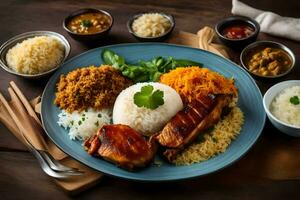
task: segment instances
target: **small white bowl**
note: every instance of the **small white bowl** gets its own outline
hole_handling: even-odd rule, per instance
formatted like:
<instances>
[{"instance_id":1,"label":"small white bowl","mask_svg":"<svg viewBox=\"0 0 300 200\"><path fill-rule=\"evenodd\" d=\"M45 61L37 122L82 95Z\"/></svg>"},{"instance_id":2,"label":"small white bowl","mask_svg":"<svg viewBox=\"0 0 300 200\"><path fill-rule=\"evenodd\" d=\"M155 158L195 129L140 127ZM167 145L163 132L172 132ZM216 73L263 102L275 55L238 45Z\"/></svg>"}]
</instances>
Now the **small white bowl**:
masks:
<instances>
[{"instance_id":1,"label":"small white bowl","mask_svg":"<svg viewBox=\"0 0 300 200\"><path fill-rule=\"evenodd\" d=\"M275 97L282 91L287 88L294 86L300 86L300 80L291 80L287 81L281 82L275 85L268 89L263 98L263 105L268 117L271 122L276 128L282 132L295 137L300 137L300 126L292 125L282 121L275 117L270 111L270 106Z\"/></svg>"}]
</instances>

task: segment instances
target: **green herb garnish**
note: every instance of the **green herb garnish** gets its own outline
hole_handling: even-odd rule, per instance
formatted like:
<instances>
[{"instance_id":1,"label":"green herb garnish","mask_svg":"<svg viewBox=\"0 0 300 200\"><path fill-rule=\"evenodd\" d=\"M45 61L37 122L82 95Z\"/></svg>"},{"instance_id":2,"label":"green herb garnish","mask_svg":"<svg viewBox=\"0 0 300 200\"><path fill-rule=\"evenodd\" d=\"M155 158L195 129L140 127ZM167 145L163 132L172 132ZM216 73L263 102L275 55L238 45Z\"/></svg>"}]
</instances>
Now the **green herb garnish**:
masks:
<instances>
[{"instance_id":1,"label":"green herb garnish","mask_svg":"<svg viewBox=\"0 0 300 200\"><path fill-rule=\"evenodd\" d=\"M82 123L82 121L80 119L78 122L78 125L81 125Z\"/></svg>"},{"instance_id":2,"label":"green herb garnish","mask_svg":"<svg viewBox=\"0 0 300 200\"><path fill-rule=\"evenodd\" d=\"M92 22L89 20L83 19L85 20L81 20L81 25L85 27L87 27L87 28L92 26Z\"/></svg>"},{"instance_id":3,"label":"green herb garnish","mask_svg":"<svg viewBox=\"0 0 300 200\"><path fill-rule=\"evenodd\" d=\"M164 94L163 91L159 90L157 90L153 92L154 89L152 85L146 85L141 88L141 91L134 94L134 103L139 107L145 107L150 109L153 110L164 104L164 100L163 98Z\"/></svg>"},{"instance_id":4,"label":"green herb garnish","mask_svg":"<svg viewBox=\"0 0 300 200\"><path fill-rule=\"evenodd\" d=\"M125 59L123 57L119 56L112 51L108 50L104 50L102 54L103 62L104 60L105 64L111 65L116 68L118 69L122 67L124 64L125 66Z\"/></svg>"},{"instance_id":5,"label":"green herb garnish","mask_svg":"<svg viewBox=\"0 0 300 200\"><path fill-rule=\"evenodd\" d=\"M99 122L97 121L96 120L95 126L98 127L99 126Z\"/></svg>"},{"instance_id":6,"label":"green herb garnish","mask_svg":"<svg viewBox=\"0 0 300 200\"><path fill-rule=\"evenodd\" d=\"M145 82L150 81L155 82L159 80L161 74L166 73L178 67L182 67L197 66L201 67L203 65L200 63L189 60L177 59L172 58L174 57L169 57L165 58L160 56L152 59L153 60L145 61L141 60L137 63L133 64L129 64L125 62L125 58L116 54L116 53L110 50L106 49L102 51L102 59L104 63L112 66L117 69L121 71L123 76L127 77L134 81L135 83L140 82Z\"/></svg>"},{"instance_id":7,"label":"green herb garnish","mask_svg":"<svg viewBox=\"0 0 300 200\"><path fill-rule=\"evenodd\" d=\"M96 116L99 118L103 117L102 116L100 113Z\"/></svg>"},{"instance_id":8,"label":"green herb garnish","mask_svg":"<svg viewBox=\"0 0 300 200\"><path fill-rule=\"evenodd\" d=\"M293 105L298 105L300 102L299 97L298 96L294 96L290 98L290 103L295 104Z\"/></svg>"}]
</instances>

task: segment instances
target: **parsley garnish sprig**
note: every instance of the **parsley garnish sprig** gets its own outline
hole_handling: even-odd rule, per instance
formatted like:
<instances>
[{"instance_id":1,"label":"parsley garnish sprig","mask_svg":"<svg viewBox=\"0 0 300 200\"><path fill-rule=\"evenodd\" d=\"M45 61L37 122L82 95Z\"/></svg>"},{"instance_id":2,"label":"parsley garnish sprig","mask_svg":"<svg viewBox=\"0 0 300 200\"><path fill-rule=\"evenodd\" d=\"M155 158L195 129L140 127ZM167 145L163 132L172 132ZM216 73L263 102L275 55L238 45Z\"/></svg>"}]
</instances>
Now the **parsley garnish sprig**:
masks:
<instances>
[{"instance_id":1,"label":"parsley garnish sprig","mask_svg":"<svg viewBox=\"0 0 300 200\"><path fill-rule=\"evenodd\" d=\"M300 102L299 97L298 96L294 96L290 98L290 103L295 104L293 105L298 105Z\"/></svg>"},{"instance_id":2,"label":"parsley garnish sprig","mask_svg":"<svg viewBox=\"0 0 300 200\"><path fill-rule=\"evenodd\" d=\"M87 28L92 26L92 22L89 20L85 19L81 21L81 24L82 26Z\"/></svg>"},{"instance_id":3,"label":"parsley garnish sprig","mask_svg":"<svg viewBox=\"0 0 300 200\"><path fill-rule=\"evenodd\" d=\"M155 90L154 92L154 89L152 85L146 85L141 88L141 91L134 94L134 103L139 107L144 107L153 110L164 104L164 100L163 98L164 94L163 91L159 90Z\"/></svg>"}]
</instances>

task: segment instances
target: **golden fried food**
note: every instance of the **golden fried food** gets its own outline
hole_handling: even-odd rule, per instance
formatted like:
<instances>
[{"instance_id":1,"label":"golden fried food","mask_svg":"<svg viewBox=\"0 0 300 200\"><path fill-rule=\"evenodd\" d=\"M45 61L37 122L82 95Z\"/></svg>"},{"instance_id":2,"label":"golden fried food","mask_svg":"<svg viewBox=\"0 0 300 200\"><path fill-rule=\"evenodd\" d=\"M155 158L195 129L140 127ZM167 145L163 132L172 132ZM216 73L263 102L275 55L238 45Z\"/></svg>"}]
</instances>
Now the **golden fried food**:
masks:
<instances>
[{"instance_id":1,"label":"golden fried food","mask_svg":"<svg viewBox=\"0 0 300 200\"><path fill-rule=\"evenodd\" d=\"M74 111L82 111L90 107L98 110L112 107L119 93L124 89L131 85L131 81L125 77L121 75L119 71L110 66L105 65L98 67L93 66L82 68L80 68L68 73L67 75L61 75L59 82L57 84L57 89L55 103L56 105L70 113Z\"/></svg>"},{"instance_id":2,"label":"golden fried food","mask_svg":"<svg viewBox=\"0 0 300 200\"><path fill-rule=\"evenodd\" d=\"M107 160L116 164L120 167L130 170L135 170L133 169L144 167L150 163L153 159L155 155L157 148L156 142L152 139L148 141L139 133L127 125L116 124L114 125L105 125L94 135L90 138L84 142L84 146L90 155L96 156L100 156Z\"/></svg>"},{"instance_id":3,"label":"golden fried food","mask_svg":"<svg viewBox=\"0 0 300 200\"><path fill-rule=\"evenodd\" d=\"M238 91L234 84L233 79L228 79L221 75L206 68L192 67L186 68L178 68L160 76L160 82L168 85L175 89L181 96L185 103L184 109L180 111L169 121L158 135L155 136L159 144L165 148L164 155L168 161L172 162L177 157L175 156L190 144L201 134L210 127L218 123L221 117L223 109L229 106L233 102L233 98L237 97Z\"/></svg>"},{"instance_id":4,"label":"golden fried food","mask_svg":"<svg viewBox=\"0 0 300 200\"><path fill-rule=\"evenodd\" d=\"M224 107L228 106L231 99L230 95L219 95L217 96L211 95L202 101L196 101L187 105L182 111L178 112L156 137L160 145L166 148L163 154L168 161L172 162L176 155L181 152L184 148L190 144L201 134L210 127L217 123L220 120L222 111Z\"/></svg>"}]
</instances>

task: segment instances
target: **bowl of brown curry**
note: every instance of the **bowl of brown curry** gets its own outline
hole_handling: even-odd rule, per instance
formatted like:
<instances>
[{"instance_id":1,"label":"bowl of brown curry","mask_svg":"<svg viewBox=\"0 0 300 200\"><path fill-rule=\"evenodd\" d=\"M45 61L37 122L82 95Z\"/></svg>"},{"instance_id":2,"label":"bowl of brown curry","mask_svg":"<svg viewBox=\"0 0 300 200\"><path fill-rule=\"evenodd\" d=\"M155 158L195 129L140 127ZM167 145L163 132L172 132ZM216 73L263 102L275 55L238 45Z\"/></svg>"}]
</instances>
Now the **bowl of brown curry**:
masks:
<instances>
[{"instance_id":1,"label":"bowl of brown curry","mask_svg":"<svg viewBox=\"0 0 300 200\"><path fill-rule=\"evenodd\" d=\"M73 39L84 42L90 42L100 40L104 38L109 32L113 24L113 17L107 12L103 10L90 8L85 8L73 12L67 17L64 19L63 23L63 27Z\"/></svg>"},{"instance_id":2,"label":"bowl of brown curry","mask_svg":"<svg viewBox=\"0 0 300 200\"><path fill-rule=\"evenodd\" d=\"M283 76L289 73L293 68L295 64L295 56L293 52L289 48L282 44L276 42L270 41L258 41L247 46L242 52L240 56L241 65L250 73L254 75L259 77L270 78L275 78Z\"/></svg>"}]
</instances>

